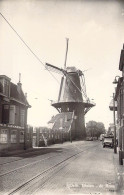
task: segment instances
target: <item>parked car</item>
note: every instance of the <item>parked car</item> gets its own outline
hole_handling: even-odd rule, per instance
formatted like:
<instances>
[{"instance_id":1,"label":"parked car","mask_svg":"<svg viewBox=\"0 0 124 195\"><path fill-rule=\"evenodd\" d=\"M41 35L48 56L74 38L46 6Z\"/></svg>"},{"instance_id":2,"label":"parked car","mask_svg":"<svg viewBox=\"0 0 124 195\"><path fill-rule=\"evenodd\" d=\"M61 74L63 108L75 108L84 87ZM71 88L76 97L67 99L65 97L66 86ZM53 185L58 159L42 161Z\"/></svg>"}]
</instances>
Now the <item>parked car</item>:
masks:
<instances>
[{"instance_id":1,"label":"parked car","mask_svg":"<svg viewBox=\"0 0 124 195\"><path fill-rule=\"evenodd\" d=\"M114 140L113 136L105 136L103 140L103 148L107 146L113 148L114 144Z\"/></svg>"},{"instance_id":2,"label":"parked car","mask_svg":"<svg viewBox=\"0 0 124 195\"><path fill-rule=\"evenodd\" d=\"M86 141L93 141L93 138L91 137L86 137Z\"/></svg>"},{"instance_id":3,"label":"parked car","mask_svg":"<svg viewBox=\"0 0 124 195\"><path fill-rule=\"evenodd\" d=\"M101 134L99 139L100 139L101 142L104 138L104 134Z\"/></svg>"}]
</instances>

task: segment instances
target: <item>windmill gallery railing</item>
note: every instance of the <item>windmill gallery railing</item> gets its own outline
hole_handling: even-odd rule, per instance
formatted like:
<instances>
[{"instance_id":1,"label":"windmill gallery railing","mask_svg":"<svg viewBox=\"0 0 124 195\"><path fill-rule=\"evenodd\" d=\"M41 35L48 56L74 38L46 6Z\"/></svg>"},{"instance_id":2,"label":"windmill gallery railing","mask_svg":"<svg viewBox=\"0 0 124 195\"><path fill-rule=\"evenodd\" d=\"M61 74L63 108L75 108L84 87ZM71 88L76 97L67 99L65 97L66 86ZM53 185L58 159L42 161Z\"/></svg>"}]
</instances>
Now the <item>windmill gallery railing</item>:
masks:
<instances>
[{"instance_id":1,"label":"windmill gallery railing","mask_svg":"<svg viewBox=\"0 0 124 195\"><path fill-rule=\"evenodd\" d=\"M83 100L83 102L75 100L77 101L74 102L80 103L84 103L85 107L89 109L96 105L94 102L88 99L89 100ZM62 104L60 103L64 103L68 102L66 103L71 102L71 100L69 101L70 100L65 101L63 100L60 102L59 103L56 99L56 101L52 100L49 101L51 101L51 105L58 104L58 103Z\"/></svg>"}]
</instances>

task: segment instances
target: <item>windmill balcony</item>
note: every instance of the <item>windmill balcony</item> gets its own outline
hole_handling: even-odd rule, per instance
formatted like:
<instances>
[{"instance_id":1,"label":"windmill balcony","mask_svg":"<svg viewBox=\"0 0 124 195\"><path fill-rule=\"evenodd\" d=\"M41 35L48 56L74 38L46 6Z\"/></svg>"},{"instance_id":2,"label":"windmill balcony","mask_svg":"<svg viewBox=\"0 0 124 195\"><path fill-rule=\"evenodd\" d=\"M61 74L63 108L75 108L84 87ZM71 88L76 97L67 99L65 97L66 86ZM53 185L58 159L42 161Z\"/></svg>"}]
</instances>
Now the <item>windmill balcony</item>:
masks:
<instances>
[{"instance_id":1,"label":"windmill balcony","mask_svg":"<svg viewBox=\"0 0 124 195\"><path fill-rule=\"evenodd\" d=\"M97 105L93 101L90 101L91 100L75 101L75 103L81 103L82 104L83 103L84 104L84 107L91 107ZM51 100L51 105L54 106L56 105L58 108L60 105L63 104L63 103L66 104L66 103L68 104L68 103L74 103L74 101L73 102L68 100L67 101L61 101L61 102L60 101L53 101L53 100ZM58 105L58 106L57 105Z\"/></svg>"}]
</instances>

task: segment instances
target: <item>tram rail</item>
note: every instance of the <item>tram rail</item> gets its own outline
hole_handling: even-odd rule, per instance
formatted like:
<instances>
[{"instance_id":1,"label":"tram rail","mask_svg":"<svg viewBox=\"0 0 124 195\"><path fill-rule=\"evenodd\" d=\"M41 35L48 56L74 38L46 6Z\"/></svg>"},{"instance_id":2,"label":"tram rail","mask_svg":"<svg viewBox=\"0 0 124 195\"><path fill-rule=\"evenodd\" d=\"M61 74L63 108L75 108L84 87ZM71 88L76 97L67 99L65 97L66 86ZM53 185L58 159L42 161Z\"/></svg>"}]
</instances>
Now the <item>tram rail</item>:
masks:
<instances>
[{"instance_id":1,"label":"tram rail","mask_svg":"<svg viewBox=\"0 0 124 195\"><path fill-rule=\"evenodd\" d=\"M2 174L0 174L0 177L2 177L8 174L10 174L18 170L22 169L31 165L33 165L45 160L47 160L51 158L55 157L58 155L54 155L40 160L38 160L34 162L26 164L13 170L6 172Z\"/></svg>"},{"instance_id":2,"label":"tram rail","mask_svg":"<svg viewBox=\"0 0 124 195\"><path fill-rule=\"evenodd\" d=\"M49 180L51 176L46 175L45 177L44 174L49 174L53 169L53 171L60 167L62 165L64 165L63 168L70 162L70 160L72 161L73 159L82 153L94 147L98 147L97 146L96 144L95 146L89 147L85 149L81 150L78 152L62 160L57 163L56 163L43 171L40 173L36 175L16 188L8 193L8 195L13 195L18 193L19 195L23 190L23 192L27 192L25 191L31 186L29 185L33 185L35 181L35 183L36 183L42 180L43 180L46 176ZM43 181L42 185L48 180L46 179L47 180ZM65 162L65 165L64 164Z\"/></svg>"},{"instance_id":3,"label":"tram rail","mask_svg":"<svg viewBox=\"0 0 124 195\"><path fill-rule=\"evenodd\" d=\"M10 160L6 162L0 163L0 166L5 165L11 163L15 163L13 162L25 160L25 156L25 155L33 153L35 154L30 157L38 156L37 155L38 153L43 154L45 153L41 153L39 152L43 152L44 148L45 149L49 150L51 148L47 147L47 148L44 147L37 150L34 150L26 152L21 151L23 152L22 153L14 154L14 157L18 157L20 155L19 159ZM67 149L71 148L69 147L65 148ZM63 146L64 149L66 146ZM9 155L8 157L10 157ZM24 158L22 158L23 156ZM22 157L21 156L22 154Z\"/></svg>"},{"instance_id":4,"label":"tram rail","mask_svg":"<svg viewBox=\"0 0 124 195\"><path fill-rule=\"evenodd\" d=\"M24 153L24 152L14 155L14 157L18 157L18 155L20 155L19 159L11 160L10 160L6 162L0 163L0 166L12 163L18 161L20 161L25 160L25 155L33 153L35 154L30 157L38 156L37 155L39 152L41 155L40 151L41 153L42 149L39 150L36 151L36 150L29 151ZM24 158L21 157L21 155L24 156ZM10 157L10 156L9 155L9 157ZM27 158L27 157L26 156L26 158Z\"/></svg>"}]
</instances>

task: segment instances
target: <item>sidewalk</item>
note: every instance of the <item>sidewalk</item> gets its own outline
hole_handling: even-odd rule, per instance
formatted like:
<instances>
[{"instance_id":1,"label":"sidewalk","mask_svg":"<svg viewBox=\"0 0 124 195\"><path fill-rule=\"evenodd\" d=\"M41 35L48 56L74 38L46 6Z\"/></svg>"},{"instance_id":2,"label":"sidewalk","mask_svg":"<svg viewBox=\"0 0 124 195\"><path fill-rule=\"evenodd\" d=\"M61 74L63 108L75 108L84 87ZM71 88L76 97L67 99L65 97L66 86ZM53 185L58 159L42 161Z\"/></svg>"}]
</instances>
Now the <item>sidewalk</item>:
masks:
<instances>
[{"instance_id":1,"label":"sidewalk","mask_svg":"<svg viewBox=\"0 0 124 195\"><path fill-rule=\"evenodd\" d=\"M2 151L0 156L3 157L9 157L14 155L23 154L33 151L37 151L41 149L42 148L28 148L30 149L22 150L24 149L18 150L12 150L3 152Z\"/></svg>"},{"instance_id":2,"label":"sidewalk","mask_svg":"<svg viewBox=\"0 0 124 195\"><path fill-rule=\"evenodd\" d=\"M121 189L123 195L124 193L124 165L119 165L119 154L118 153L116 154L113 153L113 161L115 168L115 170L117 177L118 188Z\"/></svg>"},{"instance_id":3,"label":"sidewalk","mask_svg":"<svg viewBox=\"0 0 124 195\"><path fill-rule=\"evenodd\" d=\"M28 152L30 152L42 150L48 148L64 147L66 147L68 145L72 146L71 145L71 144L75 144L81 142L83 143L85 141L73 141L73 143L71 143L68 141L66 142L65 142L57 144L48 145L46 148L46 146L40 147L35 147L24 150L25 149L17 150L12 150L8 151L10 150L3 152L2 151L0 156L7 156L5 157L9 156L7 157L14 155L20 154L24 154Z\"/></svg>"}]
</instances>

